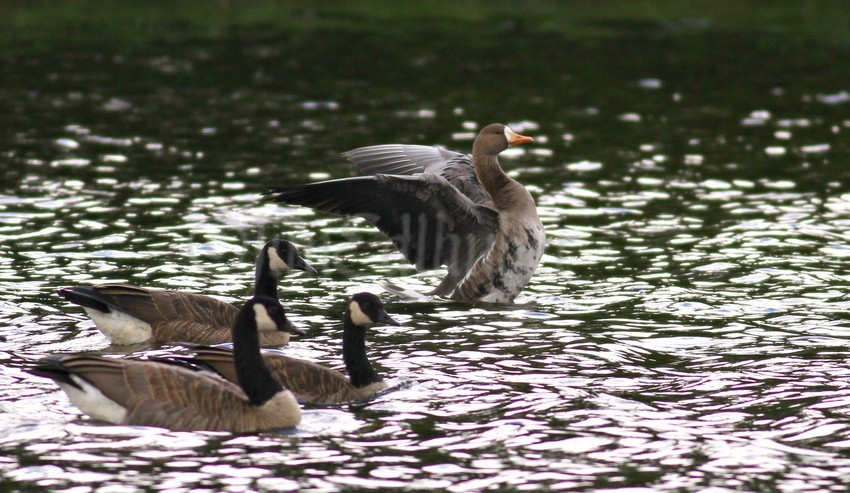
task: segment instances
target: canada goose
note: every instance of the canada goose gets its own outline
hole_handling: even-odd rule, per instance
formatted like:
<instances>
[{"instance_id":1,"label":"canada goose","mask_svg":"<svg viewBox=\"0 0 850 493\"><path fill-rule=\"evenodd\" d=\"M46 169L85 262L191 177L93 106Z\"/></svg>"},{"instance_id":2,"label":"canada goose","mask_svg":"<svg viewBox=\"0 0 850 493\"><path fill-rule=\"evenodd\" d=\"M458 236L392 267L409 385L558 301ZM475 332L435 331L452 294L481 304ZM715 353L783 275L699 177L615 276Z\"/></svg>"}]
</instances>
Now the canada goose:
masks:
<instances>
[{"instance_id":1,"label":"canada goose","mask_svg":"<svg viewBox=\"0 0 850 493\"><path fill-rule=\"evenodd\" d=\"M263 352L262 356L272 375L293 392L300 401L314 403L340 403L365 399L387 388L387 384L373 368L367 356L365 345L365 330L376 324L400 325L387 314L380 299L373 294L364 292L354 295L349 302L343 318L343 358L349 378L337 371L312 362L271 352ZM236 382L236 375L233 352L226 348L190 345L195 357L187 358L189 362L210 368L229 381Z\"/></svg>"},{"instance_id":2,"label":"canada goose","mask_svg":"<svg viewBox=\"0 0 850 493\"><path fill-rule=\"evenodd\" d=\"M177 430L211 430L243 433L294 427L300 422L301 410L293 394L270 374L260 355L258 332L287 330L296 333L301 333L288 320L280 303L271 297L255 296L238 311L233 328L233 338L237 384L204 372L194 371L176 365L156 362L83 355L53 356L40 360L29 373L54 380L80 410L94 418L115 424L153 426Z\"/></svg>"},{"instance_id":3,"label":"canada goose","mask_svg":"<svg viewBox=\"0 0 850 493\"><path fill-rule=\"evenodd\" d=\"M492 124L483 128L474 141L471 156L436 147L412 145L382 145L355 149L344 154L363 172L371 175L292 186L272 187L265 193L278 202L307 206L326 212L363 217L390 238L397 249L420 270L447 265L447 276L432 293L467 302L511 303L529 281L538 264L544 250L545 232L537 213L534 200L523 186L506 175L499 165L498 155L508 147L533 141L501 124Z\"/></svg>"},{"instance_id":4,"label":"canada goose","mask_svg":"<svg viewBox=\"0 0 850 493\"><path fill-rule=\"evenodd\" d=\"M59 290L58 294L71 302L82 306L98 328L115 344L133 344L147 341L162 342L185 341L206 344L228 342L231 338L231 329L238 309L229 303L209 296L170 290L151 289L125 284L68 287ZM265 244L257 257L255 279L255 294L278 299L277 285L280 273L293 268L314 274L318 273L298 253L296 247L288 241L275 239ZM268 332L261 335L261 345L266 346L279 346L289 343L289 332Z\"/></svg>"}]
</instances>

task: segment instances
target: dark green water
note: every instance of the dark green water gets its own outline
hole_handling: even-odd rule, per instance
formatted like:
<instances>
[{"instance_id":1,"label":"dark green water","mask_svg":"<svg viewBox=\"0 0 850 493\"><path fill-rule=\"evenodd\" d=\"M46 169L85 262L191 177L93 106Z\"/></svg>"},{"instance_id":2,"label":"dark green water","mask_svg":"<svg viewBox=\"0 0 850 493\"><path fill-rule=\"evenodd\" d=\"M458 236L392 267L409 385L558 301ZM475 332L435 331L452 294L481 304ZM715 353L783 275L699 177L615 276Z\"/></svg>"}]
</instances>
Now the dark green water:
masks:
<instances>
[{"instance_id":1,"label":"dark green water","mask_svg":"<svg viewBox=\"0 0 850 493\"><path fill-rule=\"evenodd\" d=\"M842 38L815 37L762 25L758 30L719 24L697 14L657 22L628 16L580 23L580 34L551 28L559 19L521 16L486 22L348 19L324 23L305 13L304 26L235 28L209 35L177 22L148 36L99 38L91 29L15 34L0 58L0 336L0 491L313 491L399 490L426 491L845 491L850 475L850 338L848 286L850 48ZM23 374L28 359L52 352L150 353L153 348L111 346L79 309L55 296L58 287L110 281L203 292L238 301L250 293L256 247L275 235L295 241L322 276L289 275L280 292L293 319L311 330L284 352L339 366L339 319L348 296L394 278L423 291L438 282L440 272L416 274L376 231L363 222L264 203L256 195L264 186L354 175L338 154L353 147L384 143L436 144L467 152L477 128L497 120L535 138L535 144L506 155L501 161L535 196L549 239L541 267L515 306L470 306L439 301L409 302L384 294L388 309L404 326L373 329L369 351L382 373L403 387L362 407L306 408L302 425L292 433L239 436L104 425L81 415L52 383Z\"/></svg>"}]
</instances>

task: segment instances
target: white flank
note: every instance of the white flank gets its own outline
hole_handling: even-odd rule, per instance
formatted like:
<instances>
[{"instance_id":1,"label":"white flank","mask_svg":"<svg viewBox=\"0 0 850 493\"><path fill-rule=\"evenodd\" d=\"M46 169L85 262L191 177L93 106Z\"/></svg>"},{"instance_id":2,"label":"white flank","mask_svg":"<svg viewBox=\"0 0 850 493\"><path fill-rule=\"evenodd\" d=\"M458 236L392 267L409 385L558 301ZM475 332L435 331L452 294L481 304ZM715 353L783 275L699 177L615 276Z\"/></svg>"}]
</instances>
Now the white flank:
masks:
<instances>
[{"instance_id":1,"label":"white flank","mask_svg":"<svg viewBox=\"0 0 850 493\"><path fill-rule=\"evenodd\" d=\"M259 303L255 303L253 307L255 314L255 320L258 331L277 331L277 325L269 315L265 306Z\"/></svg>"},{"instance_id":2,"label":"white flank","mask_svg":"<svg viewBox=\"0 0 850 493\"><path fill-rule=\"evenodd\" d=\"M133 344L147 341L152 338L152 328L149 324L124 312L114 310L109 313L105 313L97 310L84 307L84 309L100 331L106 335L113 343L118 345Z\"/></svg>"},{"instance_id":3,"label":"white flank","mask_svg":"<svg viewBox=\"0 0 850 493\"><path fill-rule=\"evenodd\" d=\"M75 375L71 374L71 378L81 389L65 383L57 383L67 394L71 402L83 412L93 418L115 424L124 424L126 417L126 409L122 406L107 397L97 388L85 380Z\"/></svg>"},{"instance_id":4,"label":"white flank","mask_svg":"<svg viewBox=\"0 0 850 493\"><path fill-rule=\"evenodd\" d=\"M269 260L269 265L270 269L280 272L284 272L290 270L289 266L278 254L276 249L271 247L267 249Z\"/></svg>"},{"instance_id":5,"label":"white flank","mask_svg":"<svg viewBox=\"0 0 850 493\"><path fill-rule=\"evenodd\" d=\"M359 305L356 301L352 301L349 306L349 310L351 315L352 322L357 326L366 327L373 325L374 321L368 316L363 312Z\"/></svg>"}]
</instances>

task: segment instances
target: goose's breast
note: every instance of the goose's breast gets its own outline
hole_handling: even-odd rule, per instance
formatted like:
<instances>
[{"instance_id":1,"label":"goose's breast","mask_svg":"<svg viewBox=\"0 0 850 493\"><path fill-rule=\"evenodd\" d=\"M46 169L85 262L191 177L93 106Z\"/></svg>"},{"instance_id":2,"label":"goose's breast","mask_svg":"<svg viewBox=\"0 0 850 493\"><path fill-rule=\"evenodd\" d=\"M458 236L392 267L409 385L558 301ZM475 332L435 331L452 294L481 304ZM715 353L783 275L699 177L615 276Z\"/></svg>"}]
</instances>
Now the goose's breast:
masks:
<instances>
[{"instance_id":1,"label":"goose's breast","mask_svg":"<svg viewBox=\"0 0 850 493\"><path fill-rule=\"evenodd\" d=\"M536 269L543 252L545 241L545 230L537 217L513 221L503 218L502 226L497 234L493 247L477 263L452 296L457 299L498 303L511 303L528 283Z\"/></svg>"}]
</instances>

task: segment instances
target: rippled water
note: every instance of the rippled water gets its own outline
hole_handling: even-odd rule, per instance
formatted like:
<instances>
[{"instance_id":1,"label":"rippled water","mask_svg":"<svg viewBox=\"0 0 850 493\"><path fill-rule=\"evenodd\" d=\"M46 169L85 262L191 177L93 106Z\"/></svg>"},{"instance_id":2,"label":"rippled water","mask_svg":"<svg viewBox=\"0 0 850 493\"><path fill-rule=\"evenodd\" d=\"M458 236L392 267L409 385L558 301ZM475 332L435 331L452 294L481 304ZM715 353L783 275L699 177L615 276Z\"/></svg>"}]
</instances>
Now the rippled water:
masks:
<instances>
[{"instance_id":1,"label":"rippled water","mask_svg":"<svg viewBox=\"0 0 850 493\"><path fill-rule=\"evenodd\" d=\"M587 44L519 30L499 62L486 61L505 33L485 31L478 42L461 46L417 33L400 36L395 48L376 33L327 32L311 38L242 36L103 49L65 47L44 55L9 54L0 93L3 176L0 182L0 395L0 476L6 489L122 492L135 490L328 491L367 489L474 491L542 490L843 491L850 474L850 338L848 286L850 202L847 180L850 76L838 49L790 44L783 51L709 29L681 32L670 26L650 37L628 33ZM362 290L380 291L381 279L398 279L422 291L438 282L439 272L416 274L369 224L261 202L262 186L352 175L338 153L357 146L393 142L436 144L467 151L477 127L498 120L536 138L536 144L506 153L502 164L534 194L550 239L540 269L515 306L471 306L436 300L411 302L384 295L388 310L404 324L370 331L370 355L399 389L362 406L307 407L301 427L292 432L241 436L104 425L81 415L53 383L22 373L30 359L49 353L85 351L137 355L171 353L172 347L112 347L80 310L54 294L62 286L110 281L203 292L238 301L250 294L256 248L273 235L296 241L322 276L289 275L281 291L292 318L310 331L283 351L340 367L339 322L348 294ZM529 48L553 56L526 57ZM342 46L343 58L327 61Z\"/></svg>"}]
</instances>

